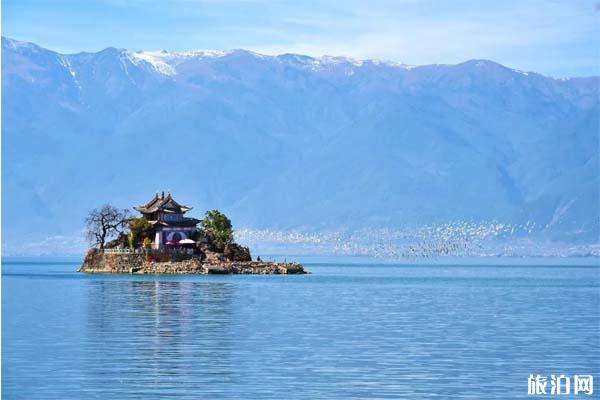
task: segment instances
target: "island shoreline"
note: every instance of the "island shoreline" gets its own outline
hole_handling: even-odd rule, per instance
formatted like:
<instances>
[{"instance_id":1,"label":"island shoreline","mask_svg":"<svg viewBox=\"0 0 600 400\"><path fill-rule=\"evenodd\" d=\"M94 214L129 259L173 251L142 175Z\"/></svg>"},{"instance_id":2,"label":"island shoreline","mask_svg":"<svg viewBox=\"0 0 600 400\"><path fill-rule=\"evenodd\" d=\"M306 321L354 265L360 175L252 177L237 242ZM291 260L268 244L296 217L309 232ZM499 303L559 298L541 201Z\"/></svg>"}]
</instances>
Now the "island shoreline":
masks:
<instances>
[{"instance_id":1,"label":"island shoreline","mask_svg":"<svg viewBox=\"0 0 600 400\"><path fill-rule=\"evenodd\" d=\"M112 254L95 251L88 254L78 272L100 274L164 275L197 275L220 274L244 274L277 275L306 274L308 273L301 264L294 262L242 261L229 261L207 262L197 255L193 255L178 257L184 259L174 259L166 261L154 261L149 253Z\"/></svg>"}]
</instances>

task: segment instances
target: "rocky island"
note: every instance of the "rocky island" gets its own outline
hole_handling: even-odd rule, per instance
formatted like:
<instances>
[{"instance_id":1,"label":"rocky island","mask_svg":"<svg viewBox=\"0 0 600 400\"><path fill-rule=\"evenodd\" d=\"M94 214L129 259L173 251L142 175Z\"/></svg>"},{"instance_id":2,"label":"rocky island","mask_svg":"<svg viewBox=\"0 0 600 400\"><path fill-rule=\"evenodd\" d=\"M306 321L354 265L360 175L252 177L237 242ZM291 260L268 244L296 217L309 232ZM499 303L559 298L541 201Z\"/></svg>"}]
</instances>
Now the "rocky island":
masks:
<instances>
[{"instance_id":1,"label":"rocky island","mask_svg":"<svg viewBox=\"0 0 600 400\"><path fill-rule=\"evenodd\" d=\"M270 262L259 259L253 260L249 248L235 243L231 221L222 213L217 210L208 211L202 220L185 216L191 207L182 205L175 201L171 194L157 194L148 203L133 208L142 214L137 218L132 218L128 210L121 210L109 205L91 211L86 221L88 238L95 246L89 249L79 272L92 273L161 274L302 274L307 273L301 264L293 262Z\"/></svg>"}]
</instances>

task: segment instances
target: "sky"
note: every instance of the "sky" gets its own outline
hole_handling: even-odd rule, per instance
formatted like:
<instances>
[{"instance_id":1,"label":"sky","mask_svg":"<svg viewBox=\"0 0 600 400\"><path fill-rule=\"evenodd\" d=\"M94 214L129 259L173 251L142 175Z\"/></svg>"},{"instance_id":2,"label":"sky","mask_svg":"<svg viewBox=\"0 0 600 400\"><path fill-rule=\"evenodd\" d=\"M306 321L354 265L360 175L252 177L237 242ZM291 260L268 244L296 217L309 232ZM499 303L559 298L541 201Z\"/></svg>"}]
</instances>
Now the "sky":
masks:
<instances>
[{"instance_id":1,"label":"sky","mask_svg":"<svg viewBox=\"0 0 600 400\"><path fill-rule=\"evenodd\" d=\"M107 47L125 48L133 51L164 49L174 51L201 49L225 50L242 48L266 54L296 53L314 56L328 55L387 60L415 65L457 63L471 59L490 59L513 68L559 77L600 75L600 0L353 0L335 1L225 0L2 0L2 36L32 42L63 53L100 50Z\"/></svg>"}]
</instances>

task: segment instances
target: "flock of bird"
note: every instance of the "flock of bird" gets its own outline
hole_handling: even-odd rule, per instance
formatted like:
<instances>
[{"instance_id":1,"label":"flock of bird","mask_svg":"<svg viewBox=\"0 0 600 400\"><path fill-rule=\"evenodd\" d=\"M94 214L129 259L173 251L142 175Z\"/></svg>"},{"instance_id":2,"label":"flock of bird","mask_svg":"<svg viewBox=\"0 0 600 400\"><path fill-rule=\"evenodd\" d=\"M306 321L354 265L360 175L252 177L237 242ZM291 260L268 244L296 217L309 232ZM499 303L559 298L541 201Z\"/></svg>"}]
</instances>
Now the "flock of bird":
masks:
<instances>
[{"instance_id":1,"label":"flock of bird","mask_svg":"<svg viewBox=\"0 0 600 400\"><path fill-rule=\"evenodd\" d=\"M530 235L543 231L546 227L537 225L533 222L529 221L522 224L509 224L493 222L462 222L439 224L434 224L398 229L383 228L379 229L344 230L320 232L311 232L243 229L236 232L236 240L264 248L270 246L291 250L299 254L324 255L357 255L391 259L418 258L427 258L443 256L506 255L514 255L522 250L524 254L532 252L526 246L532 243Z\"/></svg>"}]
</instances>

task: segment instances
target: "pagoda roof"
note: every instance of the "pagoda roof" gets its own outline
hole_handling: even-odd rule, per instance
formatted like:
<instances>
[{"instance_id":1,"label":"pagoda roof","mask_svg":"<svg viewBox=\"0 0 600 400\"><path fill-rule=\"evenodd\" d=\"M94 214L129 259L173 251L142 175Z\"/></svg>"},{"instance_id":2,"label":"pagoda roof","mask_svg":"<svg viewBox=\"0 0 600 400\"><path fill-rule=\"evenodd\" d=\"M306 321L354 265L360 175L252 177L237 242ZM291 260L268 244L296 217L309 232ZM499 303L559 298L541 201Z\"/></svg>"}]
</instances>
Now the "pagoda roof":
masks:
<instances>
[{"instance_id":1,"label":"pagoda roof","mask_svg":"<svg viewBox=\"0 0 600 400\"><path fill-rule=\"evenodd\" d=\"M162 221L154 220L148 221L151 225L155 226L174 227L195 227L198 223L202 222L201 221L195 218L184 218L183 220L179 221Z\"/></svg>"},{"instance_id":2,"label":"pagoda roof","mask_svg":"<svg viewBox=\"0 0 600 400\"><path fill-rule=\"evenodd\" d=\"M163 192L161 196L158 195L158 193L146 204L134 207L134 209L144 214L153 213L159 211L170 213L184 213L192 209L192 207L183 205L180 204L173 199L169 192L166 197Z\"/></svg>"}]
</instances>

